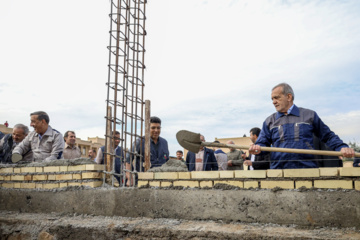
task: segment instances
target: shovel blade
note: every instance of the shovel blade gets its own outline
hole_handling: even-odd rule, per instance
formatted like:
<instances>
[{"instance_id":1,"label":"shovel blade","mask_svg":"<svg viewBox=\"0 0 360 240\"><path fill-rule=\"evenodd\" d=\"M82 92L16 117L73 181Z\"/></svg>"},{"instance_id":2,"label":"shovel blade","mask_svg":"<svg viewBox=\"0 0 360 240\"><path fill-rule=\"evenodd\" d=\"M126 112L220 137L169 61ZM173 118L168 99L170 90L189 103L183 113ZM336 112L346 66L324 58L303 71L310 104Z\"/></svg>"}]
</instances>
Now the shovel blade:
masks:
<instances>
[{"instance_id":1,"label":"shovel blade","mask_svg":"<svg viewBox=\"0 0 360 240\"><path fill-rule=\"evenodd\" d=\"M177 132L176 137L179 144L184 148L191 152L198 153L201 146L200 133L195 133L185 130L181 130Z\"/></svg>"}]
</instances>

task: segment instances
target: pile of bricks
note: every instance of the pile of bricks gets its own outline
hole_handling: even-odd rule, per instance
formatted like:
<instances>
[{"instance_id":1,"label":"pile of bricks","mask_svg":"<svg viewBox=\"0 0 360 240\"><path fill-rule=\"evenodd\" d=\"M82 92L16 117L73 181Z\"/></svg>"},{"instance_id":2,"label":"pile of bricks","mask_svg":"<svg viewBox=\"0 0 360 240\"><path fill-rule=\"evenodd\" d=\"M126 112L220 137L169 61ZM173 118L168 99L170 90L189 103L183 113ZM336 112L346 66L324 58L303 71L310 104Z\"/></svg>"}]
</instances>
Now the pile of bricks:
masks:
<instances>
[{"instance_id":1,"label":"pile of bricks","mask_svg":"<svg viewBox=\"0 0 360 240\"><path fill-rule=\"evenodd\" d=\"M184 187L211 188L216 184L225 184L245 189L254 188L259 188L270 189L278 187L284 189L297 189L303 187L307 188L344 189L355 189L360 191L360 168L318 168L314 169L289 169L279 170L233 171L220 171L180 172L151 172L139 173L139 178L138 187L174 187L179 186Z\"/></svg>"},{"instance_id":2,"label":"pile of bricks","mask_svg":"<svg viewBox=\"0 0 360 240\"><path fill-rule=\"evenodd\" d=\"M81 186L98 187L102 185L103 173L104 166L95 164L87 164L85 165L63 166L26 167L10 167L0 168L0 187L7 188L17 188L32 189L36 188L45 189L51 189L72 186Z\"/></svg>"}]
</instances>

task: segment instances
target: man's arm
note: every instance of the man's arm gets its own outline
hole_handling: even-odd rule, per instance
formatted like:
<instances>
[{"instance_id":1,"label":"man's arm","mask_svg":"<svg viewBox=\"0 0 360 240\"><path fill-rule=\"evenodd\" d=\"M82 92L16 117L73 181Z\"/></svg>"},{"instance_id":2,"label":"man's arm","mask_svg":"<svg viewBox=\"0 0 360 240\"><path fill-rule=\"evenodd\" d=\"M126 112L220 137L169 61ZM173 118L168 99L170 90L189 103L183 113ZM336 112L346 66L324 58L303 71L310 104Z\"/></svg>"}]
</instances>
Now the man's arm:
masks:
<instances>
[{"instance_id":1,"label":"man's arm","mask_svg":"<svg viewBox=\"0 0 360 240\"><path fill-rule=\"evenodd\" d=\"M52 149L50 156L45 159L46 160L52 160L63 159L62 154L64 150L64 145L65 145L63 137L61 133L56 133L58 134L55 134L53 142Z\"/></svg>"},{"instance_id":2,"label":"man's arm","mask_svg":"<svg viewBox=\"0 0 360 240\"><path fill-rule=\"evenodd\" d=\"M237 159L233 160L231 160L232 165L235 166L242 166L244 161L242 157L243 153L240 149L238 156L237 155Z\"/></svg>"},{"instance_id":3,"label":"man's arm","mask_svg":"<svg viewBox=\"0 0 360 240\"><path fill-rule=\"evenodd\" d=\"M97 164L101 164L103 160L103 155L101 147L100 149L99 147L98 152L96 158L97 159L95 159Z\"/></svg>"},{"instance_id":4,"label":"man's arm","mask_svg":"<svg viewBox=\"0 0 360 240\"><path fill-rule=\"evenodd\" d=\"M313 122L314 132L316 136L320 138L322 142L324 142L327 146L336 151L340 151L343 155L345 157L350 158L354 157L355 153L355 151L346 144L332 131L330 129L319 117L315 111L314 113L314 118Z\"/></svg>"},{"instance_id":5,"label":"man's arm","mask_svg":"<svg viewBox=\"0 0 360 240\"><path fill-rule=\"evenodd\" d=\"M262 127L262 129L256 142L256 143L250 146L249 151L250 154L254 154L256 155L261 153L260 147L262 146L266 147L271 145L272 143L271 132L265 120Z\"/></svg>"},{"instance_id":6,"label":"man's arm","mask_svg":"<svg viewBox=\"0 0 360 240\"><path fill-rule=\"evenodd\" d=\"M28 134L21 143L18 144L13 150L12 154L17 153L21 155L23 155L29 151L30 149L31 151L31 146L30 135L32 134Z\"/></svg>"}]
</instances>

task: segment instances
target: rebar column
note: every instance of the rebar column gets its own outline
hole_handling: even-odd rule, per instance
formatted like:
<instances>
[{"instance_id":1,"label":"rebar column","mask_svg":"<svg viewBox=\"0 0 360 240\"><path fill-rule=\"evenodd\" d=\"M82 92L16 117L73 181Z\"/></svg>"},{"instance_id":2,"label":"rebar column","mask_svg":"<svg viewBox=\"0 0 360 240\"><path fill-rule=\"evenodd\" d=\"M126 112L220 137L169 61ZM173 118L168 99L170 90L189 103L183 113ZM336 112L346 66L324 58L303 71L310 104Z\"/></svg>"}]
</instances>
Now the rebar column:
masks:
<instances>
[{"instance_id":1,"label":"rebar column","mask_svg":"<svg viewBox=\"0 0 360 240\"><path fill-rule=\"evenodd\" d=\"M104 155L109 156L113 159L113 167L111 171L106 171L106 173L121 177L120 185L125 186L125 170L126 157L129 160L138 159L142 162L144 158L142 153L136 153L132 143L144 137L144 80L144 74L145 66L144 62L145 46L145 21L146 19L145 12L147 0L111 0L110 24L109 57L108 73L107 92L107 111L112 111L111 115L107 112L106 116L111 116L106 123L106 135L105 149L108 149L107 145L113 146L114 151L110 152L106 151ZM120 146L124 153L120 155L115 154L113 134L116 131L120 132ZM110 161L108 157L104 157L104 161ZM115 164L120 159L120 164ZM110 129L108 124L111 124Z\"/></svg>"}]
</instances>

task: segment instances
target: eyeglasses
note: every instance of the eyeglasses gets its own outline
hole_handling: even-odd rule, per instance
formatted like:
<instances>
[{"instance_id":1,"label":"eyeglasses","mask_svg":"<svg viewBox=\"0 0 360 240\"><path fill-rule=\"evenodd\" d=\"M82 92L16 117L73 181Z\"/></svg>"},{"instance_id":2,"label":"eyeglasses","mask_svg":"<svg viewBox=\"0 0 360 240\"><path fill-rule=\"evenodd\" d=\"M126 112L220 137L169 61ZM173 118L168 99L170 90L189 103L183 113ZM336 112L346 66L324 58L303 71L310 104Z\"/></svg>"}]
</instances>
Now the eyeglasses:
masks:
<instances>
[{"instance_id":1,"label":"eyeglasses","mask_svg":"<svg viewBox=\"0 0 360 240\"><path fill-rule=\"evenodd\" d=\"M160 127L151 127L152 130L158 129L159 130L162 128Z\"/></svg>"}]
</instances>

